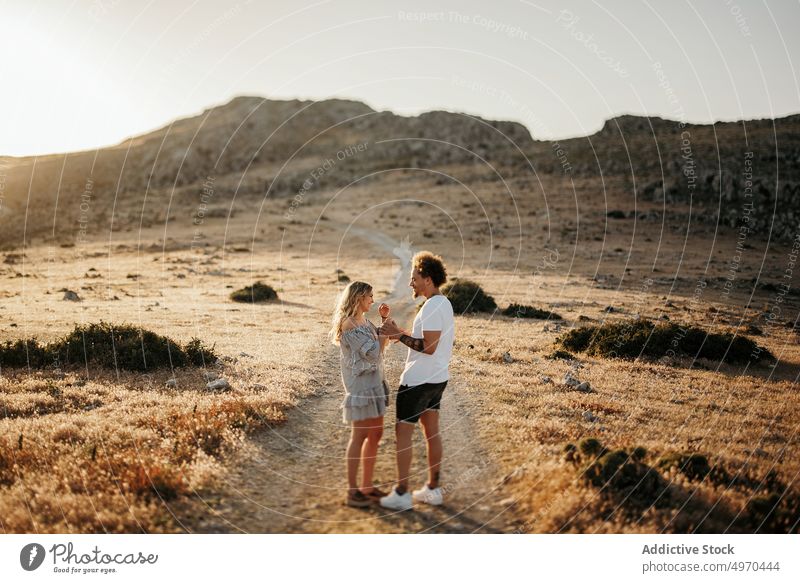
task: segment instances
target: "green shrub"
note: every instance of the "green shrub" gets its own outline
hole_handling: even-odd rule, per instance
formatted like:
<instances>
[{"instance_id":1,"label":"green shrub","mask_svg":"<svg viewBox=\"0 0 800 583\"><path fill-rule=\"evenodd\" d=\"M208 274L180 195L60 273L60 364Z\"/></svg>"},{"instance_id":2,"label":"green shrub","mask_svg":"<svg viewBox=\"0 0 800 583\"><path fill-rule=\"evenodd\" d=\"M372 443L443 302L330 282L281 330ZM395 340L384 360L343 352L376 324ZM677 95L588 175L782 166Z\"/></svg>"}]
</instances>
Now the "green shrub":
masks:
<instances>
[{"instance_id":1,"label":"green shrub","mask_svg":"<svg viewBox=\"0 0 800 583\"><path fill-rule=\"evenodd\" d=\"M795 491L786 490L780 493L774 492L764 495L757 495L748 500L746 507L739 521L748 531L762 533L783 533L788 534L797 533L800 526L798 519L800 515L800 495Z\"/></svg>"},{"instance_id":2,"label":"green shrub","mask_svg":"<svg viewBox=\"0 0 800 583\"><path fill-rule=\"evenodd\" d=\"M664 456L658 461L658 466L663 469L676 468L682 473L692 480L703 480L711 471L707 457L698 453L672 453Z\"/></svg>"},{"instance_id":3,"label":"green shrub","mask_svg":"<svg viewBox=\"0 0 800 583\"><path fill-rule=\"evenodd\" d=\"M505 316L519 318L544 319L550 319L559 320L563 319L559 314L549 311L525 305L511 304L501 312Z\"/></svg>"},{"instance_id":4,"label":"green shrub","mask_svg":"<svg viewBox=\"0 0 800 583\"><path fill-rule=\"evenodd\" d=\"M652 506L658 502L662 505L668 504L668 497L663 497L668 485L659 472L643 463L639 455L632 455L623 449L611 451L604 447L595 439L586 439L579 445L584 465L581 470L583 478L591 484L633 510L639 510Z\"/></svg>"},{"instance_id":5,"label":"green shrub","mask_svg":"<svg viewBox=\"0 0 800 583\"><path fill-rule=\"evenodd\" d=\"M218 360L213 347L209 348L198 338L194 337L185 345L184 350L187 356L189 363L195 366L204 367L208 364L214 363Z\"/></svg>"},{"instance_id":6,"label":"green shrub","mask_svg":"<svg viewBox=\"0 0 800 583\"><path fill-rule=\"evenodd\" d=\"M247 286L231 293L230 297L234 302L257 303L277 300L278 296L274 289L270 286L258 281L251 286Z\"/></svg>"},{"instance_id":7,"label":"green shrub","mask_svg":"<svg viewBox=\"0 0 800 583\"><path fill-rule=\"evenodd\" d=\"M43 347L39 344L35 338L30 339L18 339L14 341L6 341L0 348L0 366L5 367L23 367L40 368L46 365L48 359L47 354Z\"/></svg>"},{"instance_id":8,"label":"green shrub","mask_svg":"<svg viewBox=\"0 0 800 583\"><path fill-rule=\"evenodd\" d=\"M597 438L585 438L578 443L578 448L583 455L589 457L596 457L605 452L605 449Z\"/></svg>"},{"instance_id":9,"label":"green shrub","mask_svg":"<svg viewBox=\"0 0 800 583\"><path fill-rule=\"evenodd\" d=\"M568 350L585 352L590 355L606 357L633 358L644 356L659 358L671 353L732 363L766 360L774 360L774 356L765 348L759 346L750 339L729 332L717 333L709 333L698 327L683 327L674 323L657 324L645 319L632 321L605 323L600 325L580 327L569 331L558 338L556 342Z\"/></svg>"},{"instance_id":10,"label":"green shrub","mask_svg":"<svg viewBox=\"0 0 800 583\"><path fill-rule=\"evenodd\" d=\"M182 347L167 337L127 324L114 325L102 322L76 327L64 337L43 346L34 339L8 342L0 348L0 366L9 367L29 366L33 368L44 368L48 366L93 365L109 368L132 370L144 370L165 367L199 366L215 362L217 357L213 350L195 338Z\"/></svg>"},{"instance_id":11,"label":"green shrub","mask_svg":"<svg viewBox=\"0 0 800 583\"><path fill-rule=\"evenodd\" d=\"M480 286L475 282L469 280L456 279L445 284L441 289L442 294L446 296L452 305L454 312L462 314L469 313L485 312L492 313L497 309L497 305L492 297L484 292Z\"/></svg>"},{"instance_id":12,"label":"green shrub","mask_svg":"<svg viewBox=\"0 0 800 583\"><path fill-rule=\"evenodd\" d=\"M738 471L733 475L719 463L712 465L704 454L693 452L673 452L662 455L652 467L643 462L648 452L641 445L630 449L608 450L599 440L589 437L575 445L569 442L563 449L564 459L576 468L584 481L597 488L602 496L609 499L615 507L610 516L617 512L638 520L651 509L669 509L692 513L702 518L701 523L713 514L712 523L721 521L734 532L796 533L800 522L800 496L797 491L783 483L773 467L764 475ZM745 507L736 513L718 500L710 506L694 499L695 487L684 488L667 479L661 472L675 468L692 480L705 480L726 490L734 489L746 495L748 500ZM695 532L703 532L699 527L695 522Z\"/></svg>"}]
</instances>

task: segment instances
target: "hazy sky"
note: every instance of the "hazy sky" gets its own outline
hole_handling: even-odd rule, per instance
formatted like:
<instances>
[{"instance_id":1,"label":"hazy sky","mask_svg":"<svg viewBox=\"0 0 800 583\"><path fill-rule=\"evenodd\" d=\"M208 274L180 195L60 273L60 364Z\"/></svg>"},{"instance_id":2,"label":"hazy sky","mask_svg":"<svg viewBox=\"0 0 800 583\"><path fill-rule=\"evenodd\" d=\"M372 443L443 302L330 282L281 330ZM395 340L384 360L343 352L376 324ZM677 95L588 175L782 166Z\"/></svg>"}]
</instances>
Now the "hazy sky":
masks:
<instances>
[{"instance_id":1,"label":"hazy sky","mask_svg":"<svg viewBox=\"0 0 800 583\"><path fill-rule=\"evenodd\" d=\"M113 144L243 94L280 98L322 99L332 97L358 99L379 110L388 109L405 115L438 108L524 122L537 139L551 139L593 133L609 118L624 113L648 114L696 122L782 116L800 111L800 39L796 33L800 20L800 3L711 0L564 2L503 0L461 1L240 0L0 0L0 111L2 115L0 154L23 155L87 149Z\"/></svg>"}]
</instances>

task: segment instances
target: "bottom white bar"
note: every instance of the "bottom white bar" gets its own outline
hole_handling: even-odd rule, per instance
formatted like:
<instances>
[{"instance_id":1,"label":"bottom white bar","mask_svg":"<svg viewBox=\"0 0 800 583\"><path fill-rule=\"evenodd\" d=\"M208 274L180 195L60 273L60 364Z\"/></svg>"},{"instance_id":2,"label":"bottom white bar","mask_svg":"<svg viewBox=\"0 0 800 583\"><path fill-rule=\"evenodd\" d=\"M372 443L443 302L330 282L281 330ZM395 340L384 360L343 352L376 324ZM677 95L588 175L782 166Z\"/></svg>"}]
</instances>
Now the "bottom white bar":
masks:
<instances>
[{"instance_id":1,"label":"bottom white bar","mask_svg":"<svg viewBox=\"0 0 800 583\"><path fill-rule=\"evenodd\" d=\"M511 577L531 582L557 577L586 577L593 582L700 580L719 581L799 581L798 556L800 538L792 535L185 535L39 535L0 535L0 581L100 580L109 581L167 581L179 577L216 578L257 577L259 581L289 576L285 581L323 580L327 582L370 580L385 582L418 580L444 582L455 581L488 581Z\"/></svg>"}]
</instances>

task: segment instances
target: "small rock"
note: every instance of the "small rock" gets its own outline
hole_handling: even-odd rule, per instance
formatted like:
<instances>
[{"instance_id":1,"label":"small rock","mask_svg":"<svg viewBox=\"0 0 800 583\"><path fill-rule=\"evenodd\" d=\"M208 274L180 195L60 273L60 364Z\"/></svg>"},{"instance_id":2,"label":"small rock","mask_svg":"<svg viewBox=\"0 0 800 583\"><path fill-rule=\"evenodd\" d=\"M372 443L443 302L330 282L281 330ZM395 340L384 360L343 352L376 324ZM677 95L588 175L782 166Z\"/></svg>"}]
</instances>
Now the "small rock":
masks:
<instances>
[{"instance_id":1,"label":"small rock","mask_svg":"<svg viewBox=\"0 0 800 583\"><path fill-rule=\"evenodd\" d=\"M592 392L592 388L588 382L584 381L577 385L576 389L581 392L588 393Z\"/></svg>"},{"instance_id":2,"label":"small rock","mask_svg":"<svg viewBox=\"0 0 800 583\"><path fill-rule=\"evenodd\" d=\"M616 311L614 307L612 306L607 306L602 310L607 313L612 313Z\"/></svg>"},{"instance_id":3,"label":"small rock","mask_svg":"<svg viewBox=\"0 0 800 583\"><path fill-rule=\"evenodd\" d=\"M583 412L583 417L585 421L590 422L596 422L598 419L592 412L587 410Z\"/></svg>"},{"instance_id":4,"label":"small rock","mask_svg":"<svg viewBox=\"0 0 800 583\"><path fill-rule=\"evenodd\" d=\"M63 295L63 300L68 301L81 301L81 299L76 292L75 292L71 290L65 290L64 297Z\"/></svg>"},{"instance_id":5,"label":"small rock","mask_svg":"<svg viewBox=\"0 0 800 583\"><path fill-rule=\"evenodd\" d=\"M511 356L509 352L504 352L502 356L503 362L508 363L513 363L514 361L513 357Z\"/></svg>"},{"instance_id":6,"label":"small rock","mask_svg":"<svg viewBox=\"0 0 800 583\"><path fill-rule=\"evenodd\" d=\"M564 375L563 384L569 386L576 387L580 384L580 380L576 379L569 371Z\"/></svg>"},{"instance_id":7,"label":"small rock","mask_svg":"<svg viewBox=\"0 0 800 583\"><path fill-rule=\"evenodd\" d=\"M166 380L165 386L168 388L177 388L177 380L173 378Z\"/></svg>"},{"instance_id":8,"label":"small rock","mask_svg":"<svg viewBox=\"0 0 800 583\"><path fill-rule=\"evenodd\" d=\"M548 384L552 383L552 378L546 375L541 375L540 377L540 381L543 383Z\"/></svg>"},{"instance_id":9,"label":"small rock","mask_svg":"<svg viewBox=\"0 0 800 583\"><path fill-rule=\"evenodd\" d=\"M231 386L225 378L220 378L209 383L205 386L208 390L219 391L226 391L231 389Z\"/></svg>"},{"instance_id":10,"label":"small rock","mask_svg":"<svg viewBox=\"0 0 800 583\"><path fill-rule=\"evenodd\" d=\"M550 332L550 326L548 324L544 324L542 331L545 332Z\"/></svg>"}]
</instances>

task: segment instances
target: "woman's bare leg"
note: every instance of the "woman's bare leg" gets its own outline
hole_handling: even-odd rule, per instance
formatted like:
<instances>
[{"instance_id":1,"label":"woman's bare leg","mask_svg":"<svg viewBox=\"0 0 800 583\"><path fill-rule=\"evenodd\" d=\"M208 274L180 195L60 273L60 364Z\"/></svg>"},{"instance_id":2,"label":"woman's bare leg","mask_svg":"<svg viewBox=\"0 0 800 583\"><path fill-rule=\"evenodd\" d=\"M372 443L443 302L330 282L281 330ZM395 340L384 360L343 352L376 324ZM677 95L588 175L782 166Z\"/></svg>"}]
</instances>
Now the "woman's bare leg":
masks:
<instances>
[{"instance_id":1,"label":"woman's bare leg","mask_svg":"<svg viewBox=\"0 0 800 583\"><path fill-rule=\"evenodd\" d=\"M363 471L361 491L365 494L369 493L374 489L373 482L373 476L378 447L383 431L383 416L364 421L368 422L367 431L367 438L365 439L362 447L361 456L363 464Z\"/></svg>"},{"instance_id":2,"label":"woman's bare leg","mask_svg":"<svg viewBox=\"0 0 800 583\"><path fill-rule=\"evenodd\" d=\"M368 436L369 430L364 424L366 420L352 422L352 429L346 452L346 456L348 484L348 490L351 495L358 490L357 476L358 474L358 468L361 456L362 447Z\"/></svg>"}]
</instances>

